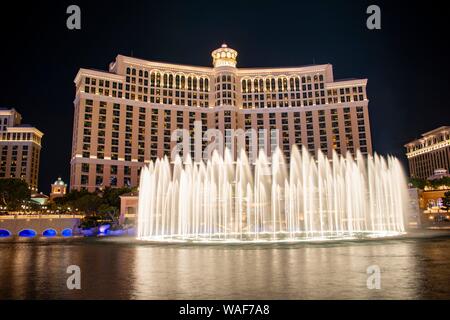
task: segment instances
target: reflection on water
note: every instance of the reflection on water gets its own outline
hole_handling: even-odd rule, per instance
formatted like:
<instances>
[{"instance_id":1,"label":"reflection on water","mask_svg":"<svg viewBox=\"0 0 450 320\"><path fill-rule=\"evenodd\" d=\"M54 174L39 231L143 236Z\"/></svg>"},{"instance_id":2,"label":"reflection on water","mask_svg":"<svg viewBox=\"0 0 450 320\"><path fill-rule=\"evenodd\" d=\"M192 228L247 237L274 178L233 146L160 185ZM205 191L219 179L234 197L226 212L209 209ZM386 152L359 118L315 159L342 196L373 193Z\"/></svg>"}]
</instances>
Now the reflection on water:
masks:
<instances>
[{"instance_id":1,"label":"reflection on water","mask_svg":"<svg viewBox=\"0 0 450 320\"><path fill-rule=\"evenodd\" d=\"M0 241L0 299L205 299L390 299L450 298L450 289L448 285L450 278L450 239L446 238L431 239L409 239L359 242L304 244L205 246L181 245L157 245L145 243L128 243L122 239L52 239ZM82 274L82 290L68 290L66 286L67 277L66 268L74 264L80 266ZM368 290L366 284L367 277L366 270L369 265L378 265L381 269L381 290Z\"/></svg>"}]
</instances>

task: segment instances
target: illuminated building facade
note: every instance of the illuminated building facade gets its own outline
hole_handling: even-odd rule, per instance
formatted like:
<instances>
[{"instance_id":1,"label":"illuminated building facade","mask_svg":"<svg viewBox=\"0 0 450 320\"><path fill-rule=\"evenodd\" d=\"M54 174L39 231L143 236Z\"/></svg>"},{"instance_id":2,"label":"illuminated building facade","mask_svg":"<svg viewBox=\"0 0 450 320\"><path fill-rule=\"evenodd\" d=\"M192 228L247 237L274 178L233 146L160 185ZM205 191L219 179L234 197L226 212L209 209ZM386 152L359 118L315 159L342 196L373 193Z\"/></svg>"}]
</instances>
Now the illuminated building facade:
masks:
<instances>
[{"instance_id":1,"label":"illuminated building facade","mask_svg":"<svg viewBox=\"0 0 450 320\"><path fill-rule=\"evenodd\" d=\"M450 126L444 126L422 134L422 138L413 141L406 144L405 147L407 151L406 155L408 159L410 173L411 177L426 179L434 175L435 171L439 169L450 171Z\"/></svg>"},{"instance_id":2,"label":"illuminated building facade","mask_svg":"<svg viewBox=\"0 0 450 320\"><path fill-rule=\"evenodd\" d=\"M0 109L0 178L17 178L22 179L27 182L32 191L37 191L38 183L39 166L41 146L42 132L35 128L25 124L21 124L22 118L20 114L14 109Z\"/></svg>"},{"instance_id":3,"label":"illuminated building facade","mask_svg":"<svg viewBox=\"0 0 450 320\"><path fill-rule=\"evenodd\" d=\"M52 185L51 183L51 188L50 199L52 200L59 197L63 197L66 193L67 189L67 185L65 183L61 178L62 177L58 177L58 178Z\"/></svg>"},{"instance_id":4,"label":"illuminated building facade","mask_svg":"<svg viewBox=\"0 0 450 320\"><path fill-rule=\"evenodd\" d=\"M175 129L186 129L193 132L195 122L199 123L203 132L212 128L219 130L226 136L231 129L277 130L276 142L288 158L291 145L304 145L312 154L320 150L330 157L333 150L342 154L349 152L354 156L359 148L363 154L371 154L372 150L366 89L367 79L334 81L332 65L328 64L285 68L237 68L237 52L223 44L222 48L212 51L213 67L202 67L155 62L119 55L106 72L84 69L80 69L75 79L76 91L74 116L70 187L74 189L86 188L91 191L105 187L137 186L140 169L144 164L170 153L177 143L170 138ZM210 142L202 141L202 149Z\"/></svg>"}]
</instances>

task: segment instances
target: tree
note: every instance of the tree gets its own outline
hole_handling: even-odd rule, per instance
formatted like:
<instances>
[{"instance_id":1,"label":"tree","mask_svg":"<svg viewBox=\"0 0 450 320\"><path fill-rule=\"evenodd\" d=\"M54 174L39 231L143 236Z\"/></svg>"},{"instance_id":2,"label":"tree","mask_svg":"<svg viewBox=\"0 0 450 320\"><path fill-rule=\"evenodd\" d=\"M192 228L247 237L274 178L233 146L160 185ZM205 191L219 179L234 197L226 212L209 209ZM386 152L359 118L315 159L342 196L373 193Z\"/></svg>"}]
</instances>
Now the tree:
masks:
<instances>
[{"instance_id":1,"label":"tree","mask_svg":"<svg viewBox=\"0 0 450 320\"><path fill-rule=\"evenodd\" d=\"M6 179L0 179L0 202L10 210L18 210L22 204L30 199L31 193L28 184L24 181L20 179L8 178Z\"/></svg>"},{"instance_id":2,"label":"tree","mask_svg":"<svg viewBox=\"0 0 450 320\"><path fill-rule=\"evenodd\" d=\"M63 211L75 208L76 209L89 216L86 222L89 226L94 221L108 220L114 223L118 223L120 204L120 195L131 192L135 189L125 187L123 188L113 188L107 187L101 194L88 192L87 190L73 190L62 197L58 198L55 198L51 204L51 208L55 210L57 209Z\"/></svg>"},{"instance_id":3,"label":"tree","mask_svg":"<svg viewBox=\"0 0 450 320\"><path fill-rule=\"evenodd\" d=\"M412 178L411 177L410 182L415 188L421 189L423 190L427 184L427 181L424 179L416 178Z\"/></svg>"},{"instance_id":4,"label":"tree","mask_svg":"<svg viewBox=\"0 0 450 320\"><path fill-rule=\"evenodd\" d=\"M444 197L442 199L442 203L445 208L446 208L447 212L449 211L450 207L450 191L448 191L444 193Z\"/></svg>"},{"instance_id":5,"label":"tree","mask_svg":"<svg viewBox=\"0 0 450 320\"><path fill-rule=\"evenodd\" d=\"M73 208L78 208L78 206L77 202L83 197L87 195L91 195L94 193L91 193L85 190L71 190L70 192L61 197L54 198L49 205L50 209L56 211L54 210L59 210L63 212L66 211L72 211Z\"/></svg>"},{"instance_id":6,"label":"tree","mask_svg":"<svg viewBox=\"0 0 450 320\"><path fill-rule=\"evenodd\" d=\"M130 193L133 189L127 187L119 188L109 188L109 187L104 190L102 197L104 203L112 207L114 207L118 209L120 208L120 196L126 193Z\"/></svg>"},{"instance_id":7,"label":"tree","mask_svg":"<svg viewBox=\"0 0 450 320\"><path fill-rule=\"evenodd\" d=\"M134 190L128 187L118 188L111 188L107 187L104 191L102 195L102 204L99 208L99 213L110 218L114 223L118 223L120 210L120 196L126 193L132 192Z\"/></svg>"},{"instance_id":8,"label":"tree","mask_svg":"<svg viewBox=\"0 0 450 320\"><path fill-rule=\"evenodd\" d=\"M118 221L119 217L117 208L110 206L107 204L103 204L98 208L98 212L102 217L102 218L106 220L110 220L113 223L118 223ZM106 217L107 219L104 218Z\"/></svg>"},{"instance_id":9,"label":"tree","mask_svg":"<svg viewBox=\"0 0 450 320\"><path fill-rule=\"evenodd\" d=\"M445 176L445 178L444 176L441 180L441 186L450 187L450 177Z\"/></svg>"},{"instance_id":10,"label":"tree","mask_svg":"<svg viewBox=\"0 0 450 320\"><path fill-rule=\"evenodd\" d=\"M26 206L28 207L30 211L35 212L41 212L42 210L42 205L34 201L30 200L28 201L26 201Z\"/></svg>"},{"instance_id":11,"label":"tree","mask_svg":"<svg viewBox=\"0 0 450 320\"><path fill-rule=\"evenodd\" d=\"M87 214L95 214L102 203L102 200L98 195L94 194L87 194L73 202L74 207Z\"/></svg>"},{"instance_id":12,"label":"tree","mask_svg":"<svg viewBox=\"0 0 450 320\"><path fill-rule=\"evenodd\" d=\"M55 198L53 201L57 204L63 206L65 205L69 205L75 202L84 196L87 195L92 194L85 190L77 191L79 190L71 190L70 192L66 194L62 197Z\"/></svg>"}]
</instances>

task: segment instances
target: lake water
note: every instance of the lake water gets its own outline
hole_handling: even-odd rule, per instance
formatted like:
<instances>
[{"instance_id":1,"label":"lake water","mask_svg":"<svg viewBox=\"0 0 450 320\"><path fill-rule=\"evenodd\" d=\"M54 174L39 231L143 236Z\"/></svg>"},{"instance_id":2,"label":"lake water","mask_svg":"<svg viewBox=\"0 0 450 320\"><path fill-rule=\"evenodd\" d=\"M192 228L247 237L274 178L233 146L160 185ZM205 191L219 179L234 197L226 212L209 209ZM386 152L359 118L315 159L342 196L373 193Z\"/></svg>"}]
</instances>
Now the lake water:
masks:
<instances>
[{"instance_id":1,"label":"lake water","mask_svg":"<svg viewBox=\"0 0 450 320\"><path fill-rule=\"evenodd\" d=\"M138 242L132 239L117 238L27 239L0 239L0 299L385 299L450 299L450 238L448 234L435 237L347 242L284 244L207 245L153 244ZM81 290L69 290L65 283L70 275L65 272L69 265L78 265L81 269ZM366 284L368 276L366 270L372 264L381 268L381 289L368 289Z\"/></svg>"}]
</instances>

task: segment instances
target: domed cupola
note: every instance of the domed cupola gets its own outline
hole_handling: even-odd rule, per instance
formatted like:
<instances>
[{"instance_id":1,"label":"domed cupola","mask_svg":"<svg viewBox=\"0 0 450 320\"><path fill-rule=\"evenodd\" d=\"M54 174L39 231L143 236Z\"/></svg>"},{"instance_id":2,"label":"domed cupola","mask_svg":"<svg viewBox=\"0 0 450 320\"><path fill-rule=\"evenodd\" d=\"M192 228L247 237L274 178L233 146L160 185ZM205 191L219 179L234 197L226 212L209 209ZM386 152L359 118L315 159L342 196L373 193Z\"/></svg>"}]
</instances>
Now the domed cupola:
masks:
<instances>
[{"instance_id":1,"label":"domed cupola","mask_svg":"<svg viewBox=\"0 0 450 320\"><path fill-rule=\"evenodd\" d=\"M229 67L236 67L237 59L236 61L237 57L238 54L236 50L229 48L226 44L222 44L221 48L214 50L211 55L212 55L214 68L226 66Z\"/></svg>"}]
</instances>

